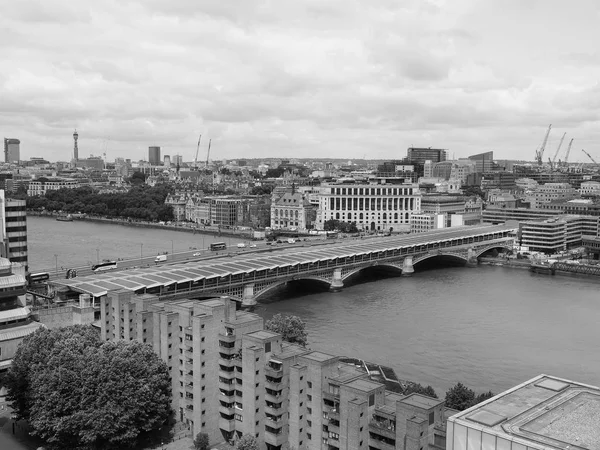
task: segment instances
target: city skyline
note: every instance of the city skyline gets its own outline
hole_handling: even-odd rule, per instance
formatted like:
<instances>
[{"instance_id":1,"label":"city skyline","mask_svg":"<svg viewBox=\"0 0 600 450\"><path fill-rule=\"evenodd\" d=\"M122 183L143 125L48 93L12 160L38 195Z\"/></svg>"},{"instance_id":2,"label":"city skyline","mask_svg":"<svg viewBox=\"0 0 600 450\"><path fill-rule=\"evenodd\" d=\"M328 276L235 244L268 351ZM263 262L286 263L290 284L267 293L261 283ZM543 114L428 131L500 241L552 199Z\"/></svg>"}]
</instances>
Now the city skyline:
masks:
<instances>
[{"instance_id":1,"label":"city skyline","mask_svg":"<svg viewBox=\"0 0 600 450\"><path fill-rule=\"evenodd\" d=\"M444 1L375 2L278 2L277 8L247 2L233 8L217 1L167 3L162 2L70 3L62 0L47 4L30 1L0 6L0 24L9 38L0 43L5 68L0 74L0 133L21 140L21 159L37 156L53 161L73 158L73 129L79 132L79 157L99 156L147 159L149 146L160 146L163 154L182 155L185 162L194 160L199 133L203 135L198 160L205 160L208 142L212 138L211 159L270 158L401 159L409 146L449 148L449 156L457 158L492 150L497 159L532 160L549 124L553 127L543 160L553 156L563 132L575 140L570 161L589 162L581 148L598 158L600 87L600 55L595 49L600 6L589 0L578 2L577 8L559 1L510 1L497 4L464 0L450 4Z\"/></svg>"}]
</instances>

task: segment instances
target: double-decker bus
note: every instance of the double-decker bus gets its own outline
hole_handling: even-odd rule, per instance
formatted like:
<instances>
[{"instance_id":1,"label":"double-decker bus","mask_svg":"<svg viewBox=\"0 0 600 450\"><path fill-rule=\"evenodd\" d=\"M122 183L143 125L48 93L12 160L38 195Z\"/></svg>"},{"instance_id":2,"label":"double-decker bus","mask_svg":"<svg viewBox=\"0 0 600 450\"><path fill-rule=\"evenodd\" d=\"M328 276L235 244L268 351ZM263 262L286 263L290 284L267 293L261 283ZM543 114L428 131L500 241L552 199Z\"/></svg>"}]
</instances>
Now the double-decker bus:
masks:
<instances>
[{"instance_id":1,"label":"double-decker bus","mask_svg":"<svg viewBox=\"0 0 600 450\"><path fill-rule=\"evenodd\" d=\"M225 250L227 247L225 243L223 242L217 242L215 243L211 243L209 247L210 250L213 251Z\"/></svg>"},{"instance_id":2,"label":"double-decker bus","mask_svg":"<svg viewBox=\"0 0 600 450\"><path fill-rule=\"evenodd\" d=\"M117 262L115 261L105 261L105 262L94 265L91 266L92 271L97 272L105 271L110 270L117 269Z\"/></svg>"}]
</instances>

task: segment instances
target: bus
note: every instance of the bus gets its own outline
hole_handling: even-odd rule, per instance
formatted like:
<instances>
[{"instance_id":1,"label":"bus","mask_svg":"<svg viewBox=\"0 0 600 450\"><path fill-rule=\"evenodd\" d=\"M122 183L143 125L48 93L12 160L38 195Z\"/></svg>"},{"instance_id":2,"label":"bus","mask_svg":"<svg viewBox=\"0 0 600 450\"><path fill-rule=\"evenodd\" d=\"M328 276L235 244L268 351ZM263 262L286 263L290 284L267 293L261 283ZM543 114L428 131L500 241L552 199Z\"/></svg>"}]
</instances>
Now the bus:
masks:
<instances>
[{"instance_id":1,"label":"bus","mask_svg":"<svg viewBox=\"0 0 600 450\"><path fill-rule=\"evenodd\" d=\"M215 243L211 243L209 249L212 251L216 251L225 250L227 247L225 243L223 242L217 242Z\"/></svg>"},{"instance_id":2,"label":"bus","mask_svg":"<svg viewBox=\"0 0 600 450\"><path fill-rule=\"evenodd\" d=\"M29 284L44 283L42 282L48 281L50 277L49 273L43 272L45 273L31 273L26 276L27 280Z\"/></svg>"},{"instance_id":3,"label":"bus","mask_svg":"<svg viewBox=\"0 0 600 450\"><path fill-rule=\"evenodd\" d=\"M98 272L117 269L117 262L115 261L107 261L99 264L94 265L93 264L91 268L93 272Z\"/></svg>"}]
</instances>

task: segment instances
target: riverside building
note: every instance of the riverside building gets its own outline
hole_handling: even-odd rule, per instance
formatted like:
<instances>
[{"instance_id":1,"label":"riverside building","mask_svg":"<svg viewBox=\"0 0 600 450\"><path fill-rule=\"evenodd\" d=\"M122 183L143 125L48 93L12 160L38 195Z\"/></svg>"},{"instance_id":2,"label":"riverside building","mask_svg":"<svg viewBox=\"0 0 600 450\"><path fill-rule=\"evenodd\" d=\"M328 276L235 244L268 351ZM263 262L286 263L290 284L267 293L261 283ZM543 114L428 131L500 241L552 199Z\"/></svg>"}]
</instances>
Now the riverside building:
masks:
<instances>
[{"instance_id":1,"label":"riverside building","mask_svg":"<svg viewBox=\"0 0 600 450\"><path fill-rule=\"evenodd\" d=\"M7 258L11 261L22 264L26 272L28 269L27 229L26 222L26 201L22 200L6 198L4 190L0 190L0 237L2 245L0 247L0 256Z\"/></svg>"},{"instance_id":2,"label":"riverside building","mask_svg":"<svg viewBox=\"0 0 600 450\"><path fill-rule=\"evenodd\" d=\"M530 221L519 223L519 230L520 244L528 248L533 251L538 251L550 254L581 246L583 242L583 236L587 236L596 234L598 230L600 218L591 216L575 215L565 215L548 219L541 221Z\"/></svg>"},{"instance_id":3,"label":"riverside building","mask_svg":"<svg viewBox=\"0 0 600 450\"><path fill-rule=\"evenodd\" d=\"M101 335L104 340L136 340L150 344L168 366L172 381L172 406L180 420L189 425L192 436L205 431L213 443L231 442L245 434L256 436L261 450L300 449L305 450L340 449L411 450L444 448L447 416L455 412L444 407L444 401L415 394L405 396L385 390L385 385L370 379L368 374L351 364L342 363L339 357L284 342L279 334L263 330L263 319L252 313L236 310L235 302L226 297L202 301L188 299L163 302L151 295L136 296L127 290L108 293L101 306Z\"/></svg>"},{"instance_id":4,"label":"riverside building","mask_svg":"<svg viewBox=\"0 0 600 450\"><path fill-rule=\"evenodd\" d=\"M408 183L402 183L403 179L388 179L381 178L369 183L346 183L323 185L320 193L315 228L323 231L325 222L332 219L347 222L356 222L357 229L365 231L388 231L391 227L395 231L410 231L409 219L411 215L421 211L421 195L418 184ZM390 182L399 180L400 183Z\"/></svg>"}]
</instances>

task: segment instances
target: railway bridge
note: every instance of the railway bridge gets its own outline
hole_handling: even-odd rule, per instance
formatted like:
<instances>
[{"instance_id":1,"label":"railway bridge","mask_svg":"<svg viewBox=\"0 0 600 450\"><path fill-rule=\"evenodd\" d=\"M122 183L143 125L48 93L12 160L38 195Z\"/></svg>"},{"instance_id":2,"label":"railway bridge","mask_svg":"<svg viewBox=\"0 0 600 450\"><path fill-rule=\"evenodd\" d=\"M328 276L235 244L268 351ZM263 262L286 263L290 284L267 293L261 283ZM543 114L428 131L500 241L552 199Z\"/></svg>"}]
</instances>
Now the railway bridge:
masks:
<instances>
[{"instance_id":1,"label":"railway bridge","mask_svg":"<svg viewBox=\"0 0 600 450\"><path fill-rule=\"evenodd\" d=\"M50 289L62 300L76 299L80 294L87 294L96 299L100 299L113 291L126 290L141 294L154 294L165 300L195 297L208 297L218 295L227 295L247 306L255 305L258 298L280 285L296 280L311 280L327 284L332 292L343 288L345 280L362 270L381 267L395 270L405 276L410 276L421 262L434 258L451 258L462 262L467 266L476 265L478 257L493 249L511 249L517 229L513 224L462 227L437 230L419 234L350 240L346 240L336 244L316 246L289 246L283 249L232 256L221 256L208 260L194 261L112 272L68 279L50 281Z\"/></svg>"}]
</instances>

